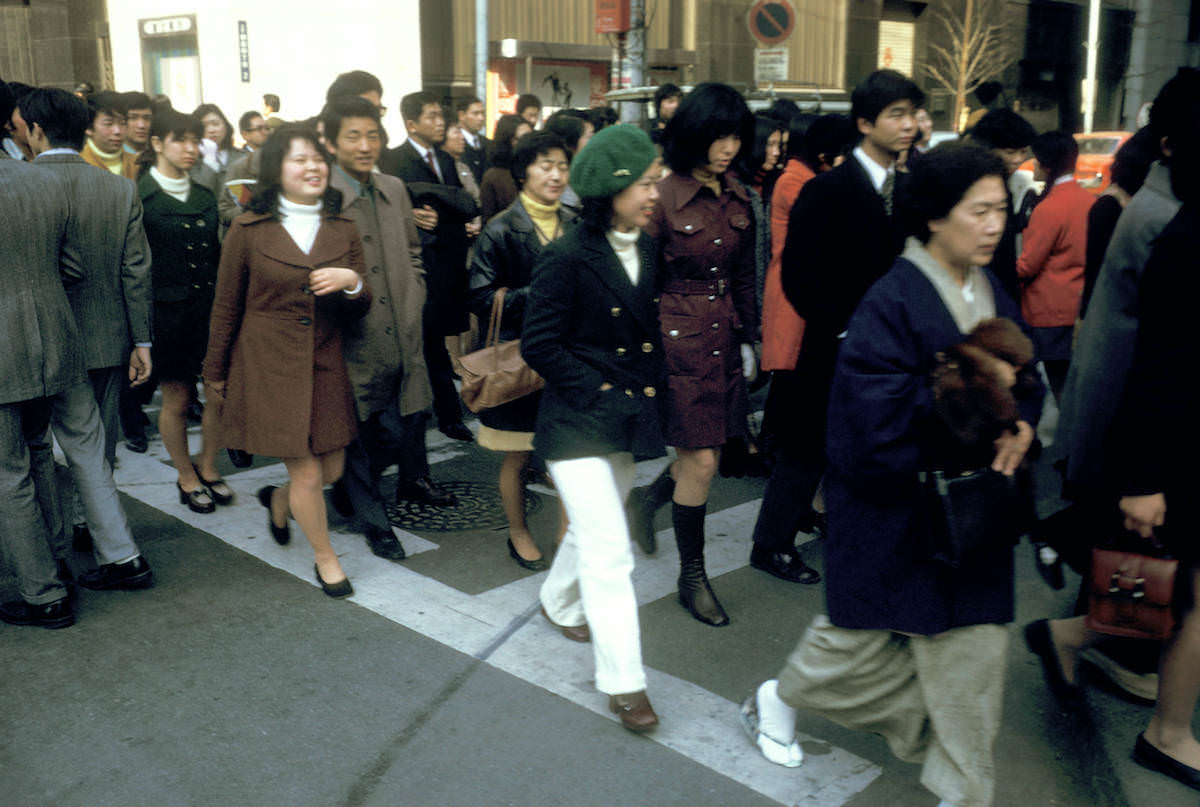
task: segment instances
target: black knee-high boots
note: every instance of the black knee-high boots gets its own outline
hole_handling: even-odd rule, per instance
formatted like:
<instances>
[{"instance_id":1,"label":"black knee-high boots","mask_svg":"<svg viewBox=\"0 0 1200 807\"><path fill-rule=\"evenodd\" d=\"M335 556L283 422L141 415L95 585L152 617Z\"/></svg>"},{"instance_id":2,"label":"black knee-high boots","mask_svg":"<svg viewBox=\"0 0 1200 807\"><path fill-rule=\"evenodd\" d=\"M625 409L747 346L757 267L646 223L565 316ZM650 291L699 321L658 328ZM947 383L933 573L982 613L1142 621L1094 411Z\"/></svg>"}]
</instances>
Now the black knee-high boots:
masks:
<instances>
[{"instance_id":1,"label":"black knee-high boots","mask_svg":"<svg viewBox=\"0 0 1200 807\"><path fill-rule=\"evenodd\" d=\"M678 587L680 603L698 620L713 626L723 626L729 624L729 618L713 593L706 575L704 557L704 522L707 505L687 506L674 503L672 513L675 534L681 565Z\"/></svg>"},{"instance_id":2,"label":"black knee-high boots","mask_svg":"<svg viewBox=\"0 0 1200 807\"><path fill-rule=\"evenodd\" d=\"M654 554L657 548L656 533L654 527L655 513L672 498L675 487L675 481L671 475L671 465L668 465L664 470L650 485L632 490L626 506L627 518L631 536L649 556Z\"/></svg>"}]
</instances>

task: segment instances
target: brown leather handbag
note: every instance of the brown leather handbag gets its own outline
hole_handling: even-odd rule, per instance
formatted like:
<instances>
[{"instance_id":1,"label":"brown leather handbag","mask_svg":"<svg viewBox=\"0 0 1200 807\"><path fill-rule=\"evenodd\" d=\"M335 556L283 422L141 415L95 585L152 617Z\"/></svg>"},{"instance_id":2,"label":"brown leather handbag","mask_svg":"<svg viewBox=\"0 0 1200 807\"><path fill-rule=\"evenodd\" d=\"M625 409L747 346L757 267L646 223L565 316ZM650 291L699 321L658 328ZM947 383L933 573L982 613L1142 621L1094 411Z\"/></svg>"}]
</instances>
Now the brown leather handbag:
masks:
<instances>
[{"instance_id":1,"label":"brown leather handbag","mask_svg":"<svg viewBox=\"0 0 1200 807\"><path fill-rule=\"evenodd\" d=\"M1172 605L1176 575L1179 563L1178 559L1116 549L1094 548L1089 583L1089 603L1086 625L1088 629L1105 634L1139 639L1166 640L1174 632L1176 620Z\"/></svg>"},{"instance_id":2,"label":"brown leather handbag","mask_svg":"<svg viewBox=\"0 0 1200 807\"><path fill-rule=\"evenodd\" d=\"M500 343L498 339L504 298L508 288L500 288L494 294L485 347L460 357L458 374L462 380L460 395L469 410L476 413L508 403L541 389L545 381L526 364L520 353L520 340L512 340Z\"/></svg>"}]
</instances>

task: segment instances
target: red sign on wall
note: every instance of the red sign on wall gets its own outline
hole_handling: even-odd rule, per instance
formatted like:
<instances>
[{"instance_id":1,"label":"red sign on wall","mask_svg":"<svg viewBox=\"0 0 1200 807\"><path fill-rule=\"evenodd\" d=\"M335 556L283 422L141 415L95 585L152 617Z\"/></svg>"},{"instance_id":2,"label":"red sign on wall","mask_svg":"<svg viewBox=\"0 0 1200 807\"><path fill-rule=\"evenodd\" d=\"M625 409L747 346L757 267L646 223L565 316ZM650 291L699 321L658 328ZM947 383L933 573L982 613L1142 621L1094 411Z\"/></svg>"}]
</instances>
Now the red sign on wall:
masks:
<instances>
[{"instance_id":1,"label":"red sign on wall","mask_svg":"<svg viewBox=\"0 0 1200 807\"><path fill-rule=\"evenodd\" d=\"M630 0L595 0L595 29L597 33L624 33L630 30L631 23Z\"/></svg>"}]
</instances>

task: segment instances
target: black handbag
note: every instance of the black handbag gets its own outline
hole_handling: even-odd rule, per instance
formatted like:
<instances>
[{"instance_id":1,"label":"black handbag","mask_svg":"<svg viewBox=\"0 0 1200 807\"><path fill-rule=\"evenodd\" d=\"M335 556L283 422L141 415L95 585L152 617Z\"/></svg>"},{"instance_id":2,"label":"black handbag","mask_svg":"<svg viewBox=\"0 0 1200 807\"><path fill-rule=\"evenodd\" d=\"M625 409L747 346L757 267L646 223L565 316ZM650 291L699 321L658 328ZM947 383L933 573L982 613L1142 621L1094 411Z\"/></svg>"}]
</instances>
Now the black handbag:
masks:
<instances>
[{"instance_id":1,"label":"black handbag","mask_svg":"<svg viewBox=\"0 0 1200 807\"><path fill-rule=\"evenodd\" d=\"M927 503L931 533L931 554L934 559L956 569L984 551L1015 543L1023 527L1024 504L1020 486L1015 476L1006 476L989 468L957 474L941 471L920 472L919 476Z\"/></svg>"}]
</instances>

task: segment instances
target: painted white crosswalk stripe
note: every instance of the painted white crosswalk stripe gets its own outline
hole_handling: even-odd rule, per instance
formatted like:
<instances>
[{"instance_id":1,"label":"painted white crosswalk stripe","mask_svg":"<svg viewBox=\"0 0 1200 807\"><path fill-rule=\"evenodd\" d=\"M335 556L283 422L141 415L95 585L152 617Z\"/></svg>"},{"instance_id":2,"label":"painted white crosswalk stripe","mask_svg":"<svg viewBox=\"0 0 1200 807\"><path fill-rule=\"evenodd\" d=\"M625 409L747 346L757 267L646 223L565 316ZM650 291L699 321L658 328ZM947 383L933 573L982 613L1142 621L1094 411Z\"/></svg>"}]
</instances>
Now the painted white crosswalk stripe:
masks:
<instances>
[{"instance_id":1,"label":"painted white crosswalk stripe","mask_svg":"<svg viewBox=\"0 0 1200 807\"><path fill-rule=\"evenodd\" d=\"M605 697L596 692L592 680L593 663L590 646L567 642L536 613L537 594L544 575L529 575L472 596L404 566L371 555L360 535L333 532L331 538L356 592L352 601L388 619L473 657L486 654L486 663L597 713L608 716ZM742 734L737 717L739 705L679 677L648 668L649 689L664 722L651 739L780 803L836 807L846 802L882 773L880 767L839 748L810 757L800 769L785 769L766 762ZM293 525L294 545L280 547L268 537L263 510L253 496L260 485L283 482L287 476L280 463L242 470L228 478L238 495L236 504L202 516L178 505L174 470L160 460L161 444L155 440L148 455L131 454L122 447L116 477L122 491L313 585L312 558L298 529ZM744 567L748 559L746 525L752 523L761 501L756 498L709 514L706 523L706 561L711 577ZM638 553L633 580L640 605L650 603L674 593L678 568L672 529L659 531L660 551L652 558ZM431 465L466 455L474 448L430 432ZM410 556L440 548L438 543L402 530L396 531ZM658 475L669 460L660 459L637 464L637 484L644 484Z\"/></svg>"}]
</instances>

